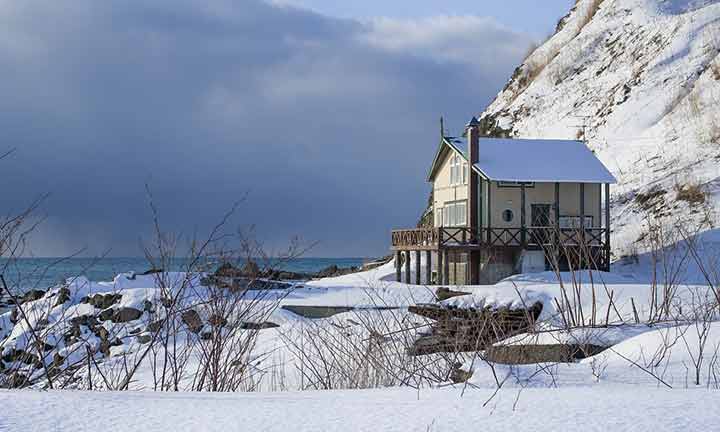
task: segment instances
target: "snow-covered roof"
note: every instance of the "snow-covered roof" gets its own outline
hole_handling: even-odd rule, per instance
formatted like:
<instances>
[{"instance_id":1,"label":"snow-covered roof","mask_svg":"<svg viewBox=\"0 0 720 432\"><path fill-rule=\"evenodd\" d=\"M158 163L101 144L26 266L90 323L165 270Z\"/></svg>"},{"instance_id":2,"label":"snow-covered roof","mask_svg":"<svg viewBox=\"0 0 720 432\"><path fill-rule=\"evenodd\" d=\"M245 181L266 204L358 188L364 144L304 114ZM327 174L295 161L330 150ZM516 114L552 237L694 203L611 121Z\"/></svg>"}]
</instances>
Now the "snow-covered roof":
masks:
<instances>
[{"instance_id":1,"label":"snow-covered roof","mask_svg":"<svg viewBox=\"0 0 720 432\"><path fill-rule=\"evenodd\" d=\"M480 138L479 147L479 162L473 166L479 172L491 180L496 181L582 183L616 183L616 180L603 164L583 142L571 140L523 139ZM468 158L468 144L465 138L446 137L444 141Z\"/></svg>"}]
</instances>

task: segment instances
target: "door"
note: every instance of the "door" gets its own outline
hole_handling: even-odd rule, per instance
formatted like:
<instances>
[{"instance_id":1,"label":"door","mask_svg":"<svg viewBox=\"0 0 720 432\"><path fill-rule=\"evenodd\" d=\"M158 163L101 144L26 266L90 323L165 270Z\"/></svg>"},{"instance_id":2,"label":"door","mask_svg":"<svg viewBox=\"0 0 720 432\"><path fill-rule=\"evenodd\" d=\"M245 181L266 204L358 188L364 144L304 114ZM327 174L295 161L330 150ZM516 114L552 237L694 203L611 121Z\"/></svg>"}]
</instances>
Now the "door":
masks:
<instances>
[{"instance_id":1,"label":"door","mask_svg":"<svg viewBox=\"0 0 720 432\"><path fill-rule=\"evenodd\" d=\"M551 206L548 204L531 204L531 227L533 227L530 238L533 243L539 245L547 245L552 237L550 218L550 212Z\"/></svg>"}]
</instances>

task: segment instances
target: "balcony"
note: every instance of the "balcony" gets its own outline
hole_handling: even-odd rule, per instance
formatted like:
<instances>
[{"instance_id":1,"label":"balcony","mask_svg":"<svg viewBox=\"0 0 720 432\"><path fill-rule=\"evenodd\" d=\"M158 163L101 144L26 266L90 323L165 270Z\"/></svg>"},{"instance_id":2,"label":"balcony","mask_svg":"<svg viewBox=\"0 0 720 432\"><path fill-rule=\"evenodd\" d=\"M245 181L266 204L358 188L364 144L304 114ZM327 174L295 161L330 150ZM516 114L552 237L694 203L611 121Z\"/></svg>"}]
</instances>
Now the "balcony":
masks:
<instances>
[{"instance_id":1,"label":"balcony","mask_svg":"<svg viewBox=\"0 0 720 432\"><path fill-rule=\"evenodd\" d=\"M607 228L587 228L583 229L573 228L539 227L515 228L487 228L475 229L464 227L451 228L441 227L439 228L427 228L392 231L392 250L399 251L421 251L458 248L463 249L478 249L492 247L521 247L531 249L546 249L552 247L570 247L587 246L595 248L605 248L607 244Z\"/></svg>"}]
</instances>

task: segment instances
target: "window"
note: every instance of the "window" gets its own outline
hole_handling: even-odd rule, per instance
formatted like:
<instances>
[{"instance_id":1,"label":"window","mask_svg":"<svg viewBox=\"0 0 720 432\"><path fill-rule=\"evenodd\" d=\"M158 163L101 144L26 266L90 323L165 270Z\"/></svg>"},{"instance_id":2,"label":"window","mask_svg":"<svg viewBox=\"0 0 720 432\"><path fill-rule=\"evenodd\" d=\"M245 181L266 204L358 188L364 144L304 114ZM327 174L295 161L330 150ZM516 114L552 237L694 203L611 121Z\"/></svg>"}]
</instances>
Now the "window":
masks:
<instances>
[{"instance_id":1,"label":"window","mask_svg":"<svg viewBox=\"0 0 720 432\"><path fill-rule=\"evenodd\" d=\"M508 223L512 222L514 218L514 214L512 210L508 209L505 209L502 214L502 218L504 222Z\"/></svg>"},{"instance_id":2,"label":"window","mask_svg":"<svg viewBox=\"0 0 720 432\"><path fill-rule=\"evenodd\" d=\"M559 219L560 228L567 229L575 229L580 228L580 220L581 220L579 216L561 216ZM585 228L589 228L593 227L593 216L585 216Z\"/></svg>"},{"instance_id":3,"label":"window","mask_svg":"<svg viewBox=\"0 0 720 432\"><path fill-rule=\"evenodd\" d=\"M467 183L467 164L459 154L455 153L451 156L450 165L450 181L452 185L465 184Z\"/></svg>"},{"instance_id":4,"label":"window","mask_svg":"<svg viewBox=\"0 0 720 432\"><path fill-rule=\"evenodd\" d=\"M466 201L459 201L457 202L452 202L446 203L445 207L442 210L441 226L450 227L462 226L466 225L467 205Z\"/></svg>"}]
</instances>

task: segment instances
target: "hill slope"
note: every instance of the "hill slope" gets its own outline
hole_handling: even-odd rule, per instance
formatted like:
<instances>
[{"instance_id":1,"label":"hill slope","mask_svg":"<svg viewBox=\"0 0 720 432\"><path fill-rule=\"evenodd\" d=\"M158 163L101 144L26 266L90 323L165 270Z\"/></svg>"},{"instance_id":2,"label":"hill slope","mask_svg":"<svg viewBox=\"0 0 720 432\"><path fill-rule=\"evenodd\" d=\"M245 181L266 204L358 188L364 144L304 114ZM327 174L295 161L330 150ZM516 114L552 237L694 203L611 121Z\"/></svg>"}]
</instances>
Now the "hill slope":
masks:
<instances>
[{"instance_id":1,"label":"hill slope","mask_svg":"<svg viewBox=\"0 0 720 432\"><path fill-rule=\"evenodd\" d=\"M642 239L649 223L682 221L717 226L720 203L720 0L578 0L574 8L560 22L554 35L529 55L491 105L480 115L487 135L538 138L584 139L620 181L611 197L615 237L614 251L617 257L642 247Z\"/></svg>"}]
</instances>

